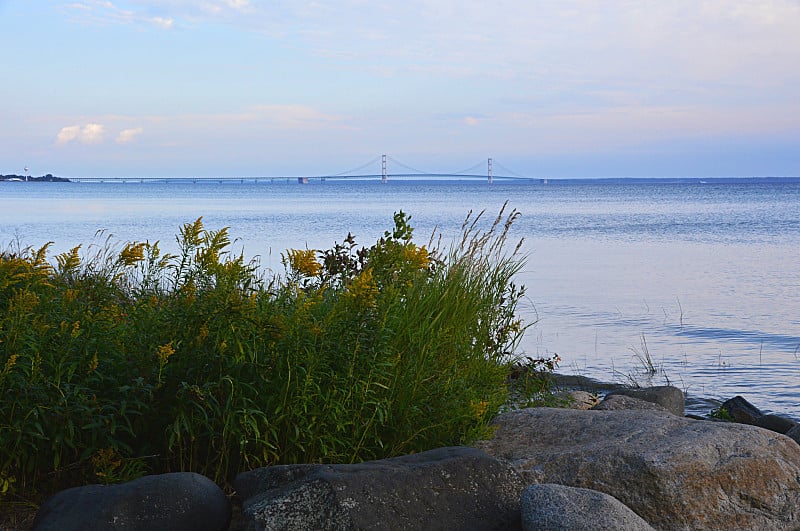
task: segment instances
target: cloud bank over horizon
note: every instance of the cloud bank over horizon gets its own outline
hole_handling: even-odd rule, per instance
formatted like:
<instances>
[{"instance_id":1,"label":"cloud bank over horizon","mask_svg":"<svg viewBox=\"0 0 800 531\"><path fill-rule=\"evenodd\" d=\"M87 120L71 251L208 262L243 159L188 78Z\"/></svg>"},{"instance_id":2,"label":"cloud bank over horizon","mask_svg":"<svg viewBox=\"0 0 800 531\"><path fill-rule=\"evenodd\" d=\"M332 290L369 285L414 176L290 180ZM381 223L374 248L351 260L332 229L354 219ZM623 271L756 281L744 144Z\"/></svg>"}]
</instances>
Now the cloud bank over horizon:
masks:
<instances>
[{"instance_id":1,"label":"cloud bank over horizon","mask_svg":"<svg viewBox=\"0 0 800 531\"><path fill-rule=\"evenodd\" d=\"M10 127L0 134L0 164L7 172L27 163L60 174L243 174L253 175L337 173L383 153L433 171L452 170L492 156L523 175L550 177L718 175L800 175L800 0L696 0L608 2L581 0L500 1L490 7L476 0L343 1L287 2L155 0L52 1L0 3L0 40L12 53L5 72L18 81L0 89L7 104L0 117Z\"/></svg>"}]
</instances>

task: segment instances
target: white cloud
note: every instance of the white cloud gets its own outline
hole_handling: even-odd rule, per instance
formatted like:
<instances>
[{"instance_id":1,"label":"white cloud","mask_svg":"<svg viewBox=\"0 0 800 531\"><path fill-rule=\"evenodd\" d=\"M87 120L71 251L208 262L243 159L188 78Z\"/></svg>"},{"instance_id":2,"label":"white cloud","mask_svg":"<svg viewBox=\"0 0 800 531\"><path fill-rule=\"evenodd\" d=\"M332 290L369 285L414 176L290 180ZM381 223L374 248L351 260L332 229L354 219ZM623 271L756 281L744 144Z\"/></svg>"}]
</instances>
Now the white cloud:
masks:
<instances>
[{"instance_id":1,"label":"white cloud","mask_svg":"<svg viewBox=\"0 0 800 531\"><path fill-rule=\"evenodd\" d=\"M127 144L133 142L139 135L143 133L144 129L141 127L136 128L126 129L120 131L115 141L118 144Z\"/></svg>"},{"instance_id":2,"label":"white cloud","mask_svg":"<svg viewBox=\"0 0 800 531\"><path fill-rule=\"evenodd\" d=\"M95 123L90 123L82 126L76 125L63 127L59 132L56 138L56 145L63 145L75 141L84 144L94 144L102 142L105 132L105 126Z\"/></svg>"},{"instance_id":3,"label":"white cloud","mask_svg":"<svg viewBox=\"0 0 800 531\"><path fill-rule=\"evenodd\" d=\"M61 145L68 143L73 140L77 139L80 133L80 126L71 126L63 127L58 134L56 140L56 144Z\"/></svg>"},{"instance_id":4,"label":"white cloud","mask_svg":"<svg viewBox=\"0 0 800 531\"><path fill-rule=\"evenodd\" d=\"M157 17L152 17L151 22L157 26L163 29L171 29L174 24L174 19L170 18Z\"/></svg>"}]
</instances>

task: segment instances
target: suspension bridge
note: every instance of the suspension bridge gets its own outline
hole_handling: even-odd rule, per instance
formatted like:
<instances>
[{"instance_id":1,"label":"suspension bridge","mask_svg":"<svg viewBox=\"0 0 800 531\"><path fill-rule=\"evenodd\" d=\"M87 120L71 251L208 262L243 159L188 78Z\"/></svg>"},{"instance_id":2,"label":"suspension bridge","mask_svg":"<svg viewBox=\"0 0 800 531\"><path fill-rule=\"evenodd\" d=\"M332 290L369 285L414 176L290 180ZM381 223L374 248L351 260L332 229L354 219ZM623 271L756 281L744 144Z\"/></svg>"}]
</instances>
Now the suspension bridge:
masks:
<instances>
[{"instance_id":1,"label":"suspension bridge","mask_svg":"<svg viewBox=\"0 0 800 531\"><path fill-rule=\"evenodd\" d=\"M453 180L466 179L470 180L481 179L491 184L496 180L521 180L538 181L542 179L525 176L510 170L491 158L464 169L452 172L431 172L414 168L384 154L364 164L344 172L326 175L292 176L260 176L174 177L97 177L72 177L68 180L75 182L163 182L254 182L295 181L304 184L314 181L339 180L380 180L383 184L395 179L432 179ZM369 168L379 168L381 172L369 173ZM502 172L495 174L495 168ZM396 172L393 168L400 168Z\"/></svg>"}]
</instances>

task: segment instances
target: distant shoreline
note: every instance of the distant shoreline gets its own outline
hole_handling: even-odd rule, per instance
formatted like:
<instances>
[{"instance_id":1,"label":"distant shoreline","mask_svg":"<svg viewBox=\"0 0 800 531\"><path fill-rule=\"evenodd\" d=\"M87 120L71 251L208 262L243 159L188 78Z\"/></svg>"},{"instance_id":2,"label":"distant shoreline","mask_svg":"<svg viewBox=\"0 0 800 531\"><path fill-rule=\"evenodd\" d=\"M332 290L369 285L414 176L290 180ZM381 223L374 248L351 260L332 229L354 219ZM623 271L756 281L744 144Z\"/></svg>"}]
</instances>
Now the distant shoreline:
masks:
<instances>
[{"instance_id":1,"label":"distant shoreline","mask_svg":"<svg viewBox=\"0 0 800 531\"><path fill-rule=\"evenodd\" d=\"M12 175L0 175L0 181L13 182L71 182L69 178L56 177L51 174L48 174L44 176L36 177L27 177L27 176L11 174Z\"/></svg>"}]
</instances>

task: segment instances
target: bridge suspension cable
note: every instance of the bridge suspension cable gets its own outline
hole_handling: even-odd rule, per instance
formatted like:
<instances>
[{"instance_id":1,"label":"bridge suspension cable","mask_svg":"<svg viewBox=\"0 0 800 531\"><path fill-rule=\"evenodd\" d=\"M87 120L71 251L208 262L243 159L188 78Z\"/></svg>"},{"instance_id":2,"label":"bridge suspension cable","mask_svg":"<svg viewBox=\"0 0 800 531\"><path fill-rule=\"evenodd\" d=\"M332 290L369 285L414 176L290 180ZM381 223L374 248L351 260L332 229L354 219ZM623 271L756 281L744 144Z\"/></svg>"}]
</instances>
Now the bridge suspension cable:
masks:
<instances>
[{"instance_id":1,"label":"bridge suspension cable","mask_svg":"<svg viewBox=\"0 0 800 531\"><path fill-rule=\"evenodd\" d=\"M498 167L504 172L511 175L516 177L525 179L529 179L530 177L523 175L520 174L504 166L495 160L493 162L494 166Z\"/></svg>"},{"instance_id":2,"label":"bridge suspension cable","mask_svg":"<svg viewBox=\"0 0 800 531\"><path fill-rule=\"evenodd\" d=\"M336 177L343 176L349 174L358 172L368 167L378 163L381 159L381 156L378 156L370 161L362 165L347 171L331 175L332 177Z\"/></svg>"},{"instance_id":3,"label":"bridge suspension cable","mask_svg":"<svg viewBox=\"0 0 800 531\"><path fill-rule=\"evenodd\" d=\"M468 168L459 171L453 172L451 173L454 175L464 175L477 170L481 168L485 168L486 166L486 161L482 161Z\"/></svg>"},{"instance_id":4,"label":"bridge suspension cable","mask_svg":"<svg viewBox=\"0 0 800 531\"><path fill-rule=\"evenodd\" d=\"M420 174L427 175L432 175L434 172L429 172L418 169L407 165L391 157L387 156L387 159L393 163L406 169Z\"/></svg>"}]
</instances>

